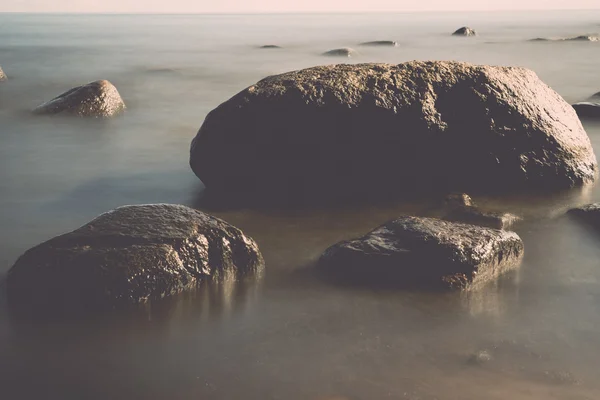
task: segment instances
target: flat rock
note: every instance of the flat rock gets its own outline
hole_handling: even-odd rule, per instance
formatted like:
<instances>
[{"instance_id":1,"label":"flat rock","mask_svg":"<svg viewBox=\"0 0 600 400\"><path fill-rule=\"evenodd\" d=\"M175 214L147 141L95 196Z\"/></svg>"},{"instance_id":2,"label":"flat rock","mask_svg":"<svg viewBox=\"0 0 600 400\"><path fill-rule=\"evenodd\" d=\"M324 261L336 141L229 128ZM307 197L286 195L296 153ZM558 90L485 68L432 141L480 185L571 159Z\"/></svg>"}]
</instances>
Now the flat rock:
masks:
<instances>
[{"instance_id":1,"label":"flat rock","mask_svg":"<svg viewBox=\"0 0 600 400\"><path fill-rule=\"evenodd\" d=\"M280 49L281 47L277 45L264 45L259 47L261 48L259 49Z\"/></svg>"},{"instance_id":2,"label":"flat rock","mask_svg":"<svg viewBox=\"0 0 600 400\"><path fill-rule=\"evenodd\" d=\"M452 34L455 36L477 36L476 31L471 28L467 27L461 27Z\"/></svg>"},{"instance_id":3,"label":"flat rock","mask_svg":"<svg viewBox=\"0 0 600 400\"><path fill-rule=\"evenodd\" d=\"M357 53L356 51L350 48L339 48L337 49L330 50L328 51L323 53L324 56L339 57L352 57L358 54Z\"/></svg>"},{"instance_id":4,"label":"flat rock","mask_svg":"<svg viewBox=\"0 0 600 400\"><path fill-rule=\"evenodd\" d=\"M390 190L407 191L436 188L446 191L495 191L569 188L593 182L597 173L596 159L590 140L573 108L529 70L523 68L482 66L456 62L414 62L395 65L383 64L345 64L320 66L269 77L242 91L209 113L191 145L190 166L209 189L226 192L250 190L284 192L287 185L317 192L341 193L358 189L378 193Z\"/></svg>"},{"instance_id":5,"label":"flat rock","mask_svg":"<svg viewBox=\"0 0 600 400\"><path fill-rule=\"evenodd\" d=\"M29 250L18 259L7 275L7 296L11 309L31 313L70 310L95 310L145 302L149 299L166 297L193 287L201 281L234 279L260 273L263 267L263 259L255 242L230 224L204 213L181 205L153 204L120 207L104 214L72 232L56 237Z\"/></svg>"},{"instance_id":6,"label":"flat rock","mask_svg":"<svg viewBox=\"0 0 600 400\"><path fill-rule=\"evenodd\" d=\"M122 112L126 107L117 89L108 81L104 80L100 80L81 86L72 89L37 107L32 111L36 114L70 114L83 117L112 117Z\"/></svg>"},{"instance_id":7,"label":"flat rock","mask_svg":"<svg viewBox=\"0 0 600 400\"><path fill-rule=\"evenodd\" d=\"M600 229L600 203L596 203L592 204L586 205L569 210L568 213L589 224L596 228Z\"/></svg>"},{"instance_id":8,"label":"flat rock","mask_svg":"<svg viewBox=\"0 0 600 400\"><path fill-rule=\"evenodd\" d=\"M600 117L600 103L592 102L580 102L572 105L575 110L580 117L591 118L596 118Z\"/></svg>"},{"instance_id":9,"label":"flat rock","mask_svg":"<svg viewBox=\"0 0 600 400\"><path fill-rule=\"evenodd\" d=\"M497 229L508 229L521 218L511 213L503 212L483 211L474 203L470 196L464 193L448 195L445 200L445 211L443 219L450 221L460 222L487 227Z\"/></svg>"},{"instance_id":10,"label":"flat rock","mask_svg":"<svg viewBox=\"0 0 600 400\"><path fill-rule=\"evenodd\" d=\"M383 41L372 41L360 43L360 46L381 47L395 47L399 44L395 41L381 40Z\"/></svg>"},{"instance_id":11,"label":"flat rock","mask_svg":"<svg viewBox=\"0 0 600 400\"><path fill-rule=\"evenodd\" d=\"M541 37L532 39L529 41L576 41L591 42L595 42L600 41L600 37L593 35L579 35L581 36L569 37L553 37L547 38Z\"/></svg>"},{"instance_id":12,"label":"flat rock","mask_svg":"<svg viewBox=\"0 0 600 400\"><path fill-rule=\"evenodd\" d=\"M420 286L444 287L454 289L470 290L494 279L499 275L518 266L523 253L523 244L517 233L430 218L414 217L401 217L377 228L363 237L338 243L325 251L318 264L321 268L331 274L346 279L407 287Z\"/></svg>"}]
</instances>

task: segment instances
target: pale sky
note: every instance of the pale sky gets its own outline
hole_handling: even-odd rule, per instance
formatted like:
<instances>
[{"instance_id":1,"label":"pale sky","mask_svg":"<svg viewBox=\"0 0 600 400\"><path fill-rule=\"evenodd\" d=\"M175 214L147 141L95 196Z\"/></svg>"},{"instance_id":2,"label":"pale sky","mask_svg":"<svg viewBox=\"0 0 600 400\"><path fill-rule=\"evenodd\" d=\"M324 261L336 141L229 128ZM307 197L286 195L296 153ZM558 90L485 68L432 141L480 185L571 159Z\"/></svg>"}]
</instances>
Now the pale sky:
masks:
<instances>
[{"instance_id":1,"label":"pale sky","mask_svg":"<svg viewBox=\"0 0 600 400\"><path fill-rule=\"evenodd\" d=\"M117 12L146 13L231 13L260 12L315 12L406 11L473 11L477 10L570 9L600 9L600 0L292 0L133 0L0 0L0 12Z\"/></svg>"}]
</instances>

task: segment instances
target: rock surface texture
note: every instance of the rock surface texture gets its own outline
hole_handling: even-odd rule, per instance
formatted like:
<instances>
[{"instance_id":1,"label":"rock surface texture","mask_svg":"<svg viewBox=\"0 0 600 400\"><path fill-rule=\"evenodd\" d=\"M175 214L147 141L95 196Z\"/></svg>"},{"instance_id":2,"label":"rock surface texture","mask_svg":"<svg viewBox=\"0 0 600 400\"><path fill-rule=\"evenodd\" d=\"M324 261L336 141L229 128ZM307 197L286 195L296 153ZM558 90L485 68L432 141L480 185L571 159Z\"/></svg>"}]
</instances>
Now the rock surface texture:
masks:
<instances>
[{"instance_id":1,"label":"rock surface texture","mask_svg":"<svg viewBox=\"0 0 600 400\"><path fill-rule=\"evenodd\" d=\"M33 112L37 114L70 114L85 117L112 117L122 112L126 107L116 87L106 80L101 80L81 86L72 89L45 103L35 108Z\"/></svg>"},{"instance_id":2,"label":"rock surface texture","mask_svg":"<svg viewBox=\"0 0 600 400\"><path fill-rule=\"evenodd\" d=\"M385 224L360 238L339 243L327 249L320 259L319 266L329 274L362 282L376 282L386 285L397 285L403 287L421 286L442 287L469 290L484 284L507 271L518 267L523 251L523 243L516 233L445 221L432 218L402 217Z\"/></svg>"},{"instance_id":3,"label":"rock surface texture","mask_svg":"<svg viewBox=\"0 0 600 400\"><path fill-rule=\"evenodd\" d=\"M573 108L529 70L521 68L481 66L455 62L409 62L397 65L381 64L333 65L316 67L269 77L244 90L209 113L192 143L190 162L192 169L208 188L235 190L251 188L280 191L287 183L305 189L342 190L355 188L412 190L419 187L438 187L446 191L463 191L488 189L559 189L573 187L594 181L597 171L597 163L590 141Z\"/></svg>"},{"instance_id":4,"label":"rock surface texture","mask_svg":"<svg viewBox=\"0 0 600 400\"><path fill-rule=\"evenodd\" d=\"M453 33L454 36L476 36L476 31L468 27L463 27L461 28L460 28Z\"/></svg>"},{"instance_id":5,"label":"rock surface texture","mask_svg":"<svg viewBox=\"0 0 600 400\"><path fill-rule=\"evenodd\" d=\"M142 303L149 299L168 296L192 287L203 280L230 279L260 273L263 267L263 259L255 242L236 228L221 220L196 210L181 205L155 204L121 207L101 215L77 230L54 238L29 250L17 260L7 276L7 290L9 306L15 310L37 312L77 309L82 310L104 309L127 304Z\"/></svg>"},{"instance_id":6,"label":"rock surface texture","mask_svg":"<svg viewBox=\"0 0 600 400\"><path fill-rule=\"evenodd\" d=\"M596 228L600 230L600 203L594 203L569 210L569 214L574 216Z\"/></svg>"}]
</instances>

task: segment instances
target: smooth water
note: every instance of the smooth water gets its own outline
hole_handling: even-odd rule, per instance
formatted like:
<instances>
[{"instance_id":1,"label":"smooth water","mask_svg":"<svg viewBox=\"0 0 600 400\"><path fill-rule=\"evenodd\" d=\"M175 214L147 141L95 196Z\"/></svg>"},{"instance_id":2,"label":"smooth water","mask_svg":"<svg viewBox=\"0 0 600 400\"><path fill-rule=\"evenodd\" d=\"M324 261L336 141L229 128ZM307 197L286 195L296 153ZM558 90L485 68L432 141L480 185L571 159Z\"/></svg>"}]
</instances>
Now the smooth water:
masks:
<instances>
[{"instance_id":1,"label":"smooth water","mask_svg":"<svg viewBox=\"0 0 600 400\"><path fill-rule=\"evenodd\" d=\"M257 240L267 261L267 272L260 282L204 286L193 292L135 309L84 320L38 324L10 322L3 305L0 312L0 399L304 399L514 400L600 399L600 236L561 214L572 205L600 200L600 188L588 188L555 195L476 198L485 208L512 211L526 217L516 228L526 244L526 257L520 270L473 294L378 291L323 282L311 272L313 263L324 249L338 240L363 234L384 221L403 214L427 215L432 209L432 199L403 204L322 208L223 207L209 211L240 227ZM583 100L600 89L600 42L527 42L530 38L577 35L600 32L600 11L531 13L197 16L0 15L0 64L10 79L0 85L0 275L4 275L22 252L46 239L78 227L100 213L124 204L167 202L201 207L203 186L188 168L189 144L208 111L242 89L268 75L319 64L338 62L400 62L416 59L444 59L530 67L570 102ZM74 86L98 79L110 79L118 88L129 108L124 115L108 121L32 116L28 110ZM348 45L361 53L351 60L323 58L319 53ZM372 40L397 40L397 48L360 48L356 43ZM466 24L480 32L477 38L454 38L448 34ZM600 158L600 124L584 123ZM259 50L264 44L279 44L283 50Z\"/></svg>"}]
</instances>

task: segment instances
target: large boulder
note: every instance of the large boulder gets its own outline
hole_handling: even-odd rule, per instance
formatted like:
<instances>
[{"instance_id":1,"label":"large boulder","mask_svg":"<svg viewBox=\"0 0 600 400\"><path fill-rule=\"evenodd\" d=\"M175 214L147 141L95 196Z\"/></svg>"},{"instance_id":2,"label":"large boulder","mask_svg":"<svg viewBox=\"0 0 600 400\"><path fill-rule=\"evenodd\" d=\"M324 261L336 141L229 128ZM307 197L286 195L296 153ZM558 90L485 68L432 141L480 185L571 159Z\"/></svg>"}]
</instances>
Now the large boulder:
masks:
<instances>
[{"instance_id":1,"label":"large boulder","mask_svg":"<svg viewBox=\"0 0 600 400\"><path fill-rule=\"evenodd\" d=\"M111 117L120 113L126 108L124 103L116 87L106 80L100 80L81 86L72 89L41 105L35 108L33 112L37 114L71 114L83 117Z\"/></svg>"},{"instance_id":2,"label":"large boulder","mask_svg":"<svg viewBox=\"0 0 600 400\"><path fill-rule=\"evenodd\" d=\"M476 31L469 27L462 27L452 33L455 36L477 36Z\"/></svg>"},{"instance_id":3,"label":"large boulder","mask_svg":"<svg viewBox=\"0 0 600 400\"><path fill-rule=\"evenodd\" d=\"M253 187L261 190L282 191L287 184L296 188L335 191L366 189L413 191L417 188L439 188L447 192L492 189L567 188L592 182L597 172L596 158L587 135L573 108L529 70L521 68L481 66L455 62L410 62L397 65L381 64L333 65L316 67L269 77L244 90L209 113L192 143L190 162L192 169L208 188L241 190Z\"/></svg>"},{"instance_id":4,"label":"large boulder","mask_svg":"<svg viewBox=\"0 0 600 400\"><path fill-rule=\"evenodd\" d=\"M600 118L600 103L594 102L580 102L572 105L575 110L580 117L587 118Z\"/></svg>"},{"instance_id":5,"label":"large boulder","mask_svg":"<svg viewBox=\"0 0 600 400\"><path fill-rule=\"evenodd\" d=\"M263 259L255 242L238 229L223 221L199 211L181 205L155 204L125 206L103 214L75 231L54 238L29 250L18 259L7 275L7 292L9 304L15 310L37 313L52 310L94 310L144 302L149 299L165 297L192 287L204 280L232 279L259 273L263 267Z\"/></svg>"},{"instance_id":6,"label":"large boulder","mask_svg":"<svg viewBox=\"0 0 600 400\"><path fill-rule=\"evenodd\" d=\"M600 203L595 203L593 204L586 205L569 210L569 214L574 216L581 220L598 229L600 229Z\"/></svg>"},{"instance_id":7,"label":"large boulder","mask_svg":"<svg viewBox=\"0 0 600 400\"><path fill-rule=\"evenodd\" d=\"M405 287L420 286L442 287L468 290L482 285L507 271L518 267L523 251L523 244L517 233L430 218L412 217L401 217L377 228L363 237L338 243L325 251L319 262L319 266L331 275L347 280Z\"/></svg>"},{"instance_id":8,"label":"large boulder","mask_svg":"<svg viewBox=\"0 0 600 400\"><path fill-rule=\"evenodd\" d=\"M7 80L7 76L6 75L0 66L0 82Z\"/></svg>"}]
</instances>

